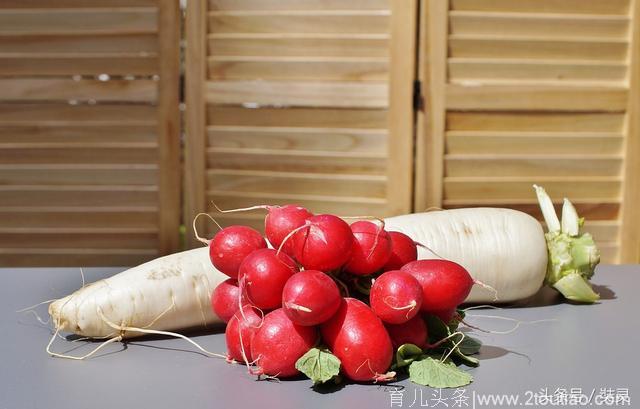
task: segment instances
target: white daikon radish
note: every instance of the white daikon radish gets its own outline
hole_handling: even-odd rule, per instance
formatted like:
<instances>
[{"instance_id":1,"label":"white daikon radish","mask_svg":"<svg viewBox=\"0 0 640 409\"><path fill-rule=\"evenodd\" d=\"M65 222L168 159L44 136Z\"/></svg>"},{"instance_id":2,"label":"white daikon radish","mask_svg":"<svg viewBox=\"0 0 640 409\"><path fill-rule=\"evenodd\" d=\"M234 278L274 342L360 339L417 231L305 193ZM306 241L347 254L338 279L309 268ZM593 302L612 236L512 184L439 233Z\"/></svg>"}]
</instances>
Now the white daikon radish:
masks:
<instances>
[{"instance_id":1,"label":"white daikon radish","mask_svg":"<svg viewBox=\"0 0 640 409\"><path fill-rule=\"evenodd\" d=\"M167 331L210 326L223 322L213 313L210 303L211 294L214 288L228 277L215 269L210 261L208 248L204 247L166 256L153 260L110 277L88 285L69 295L50 304L49 312L57 331L65 331L92 338L107 338L116 337L127 338L144 335L143 332L121 329L127 327Z\"/></svg>"},{"instance_id":2,"label":"white daikon radish","mask_svg":"<svg viewBox=\"0 0 640 409\"><path fill-rule=\"evenodd\" d=\"M568 299L583 302L594 302L600 297L592 290L589 281L599 260L599 253L589 233L579 234L579 228L583 222L578 216L570 202L565 198L561 224L556 215L551 201L542 188L536 186L536 191L549 231L545 234L540 223L534 218L520 211L498 208L472 208L436 211L399 216L385 219L385 228L390 231L397 231L407 234L415 241L426 246L432 251L420 247L418 259L443 258L451 260L465 267L474 279L494 288L497 292L498 302L509 302L526 298L535 294L545 282L558 290ZM495 302L495 293L475 285L466 302Z\"/></svg>"}]
</instances>

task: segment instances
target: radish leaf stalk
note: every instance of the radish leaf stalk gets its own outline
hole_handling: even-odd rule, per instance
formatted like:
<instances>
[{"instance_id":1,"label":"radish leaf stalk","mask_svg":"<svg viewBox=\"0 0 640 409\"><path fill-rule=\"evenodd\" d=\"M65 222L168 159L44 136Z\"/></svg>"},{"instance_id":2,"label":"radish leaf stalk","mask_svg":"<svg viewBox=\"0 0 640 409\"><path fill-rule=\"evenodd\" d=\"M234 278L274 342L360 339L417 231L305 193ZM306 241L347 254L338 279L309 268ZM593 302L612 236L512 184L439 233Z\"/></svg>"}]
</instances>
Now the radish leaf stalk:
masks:
<instances>
[{"instance_id":1,"label":"radish leaf stalk","mask_svg":"<svg viewBox=\"0 0 640 409\"><path fill-rule=\"evenodd\" d=\"M596 267L600 260L600 253L590 233L579 233L584 222L584 218L579 218L576 209L566 197L563 204L561 228L554 210L551 200L543 188L534 185L540 206L549 230L545 235L548 252L548 264L545 282L557 290L567 299L578 302L591 303L598 301L600 297L592 288L589 280L593 275Z\"/></svg>"}]
</instances>

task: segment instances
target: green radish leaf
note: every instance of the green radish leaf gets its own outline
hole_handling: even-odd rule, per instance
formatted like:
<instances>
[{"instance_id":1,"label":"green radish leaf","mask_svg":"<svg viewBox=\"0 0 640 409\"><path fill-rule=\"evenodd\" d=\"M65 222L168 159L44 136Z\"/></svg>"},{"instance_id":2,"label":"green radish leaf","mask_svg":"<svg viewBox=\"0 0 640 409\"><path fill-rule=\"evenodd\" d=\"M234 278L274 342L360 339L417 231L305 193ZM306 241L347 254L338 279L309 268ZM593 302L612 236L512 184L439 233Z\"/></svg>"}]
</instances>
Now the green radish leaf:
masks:
<instances>
[{"instance_id":1,"label":"green radish leaf","mask_svg":"<svg viewBox=\"0 0 640 409\"><path fill-rule=\"evenodd\" d=\"M328 381L338 376L341 364L340 360L328 350L323 348L313 348L299 358L295 365L296 369L308 376L314 383L314 385L320 384Z\"/></svg>"},{"instance_id":2,"label":"green radish leaf","mask_svg":"<svg viewBox=\"0 0 640 409\"><path fill-rule=\"evenodd\" d=\"M409 375L411 381L418 384L435 388L455 388L464 386L469 384L473 381L473 377L469 373L460 370L452 361L444 362L428 357L420 361L414 361L409 368Z\"/></svg>"},{"instance_id":3,"label":"green radish leaf","mask_svg":"<svg viewBox=\"0 0 640 409\"><path fill-rule=\"evenodd\" d=\"M480 361L477 358L466 355L465 354L461 352L459 348L457 348L453 351L452 356L457 363L459 363L464 364L468 366L475 367L479 366Z\"/></svg>"},{"instance_id":4,"label":"green radish leaf","mask_svg":"<svg viewBox=\"0 0 640 409\"><path fill-rule=\"evenodd\" d=\"M396 353L396 363L395 368L399 368L407 366L415 360L419 359L423 352L421 348L413 344L402 344L398 349Z\"/></svg>"},{"instance_id":5,"label":"green radish leaf","mask_svg":"<svg viewBox=\"0 0 640 409\"><path fill-rule=\"evenodd\" d=\"M451 334L449 327L439 318L430 314L426 316L427 329L428 329L429 342L433 344L441 340Z\"/></svg>"},{"instance_id":6,"label":"green radish leaf","mask_svg":"<svg viewBox=\"0 0 640 409\"><path fill-rule=\"evenodd\" d=\"M464 338L458 347L461 353L465 355L470 355L477 354L480 350L482 343L481 341L475 338L469 336L465 334Z\"/></svg>"}]
</instances>

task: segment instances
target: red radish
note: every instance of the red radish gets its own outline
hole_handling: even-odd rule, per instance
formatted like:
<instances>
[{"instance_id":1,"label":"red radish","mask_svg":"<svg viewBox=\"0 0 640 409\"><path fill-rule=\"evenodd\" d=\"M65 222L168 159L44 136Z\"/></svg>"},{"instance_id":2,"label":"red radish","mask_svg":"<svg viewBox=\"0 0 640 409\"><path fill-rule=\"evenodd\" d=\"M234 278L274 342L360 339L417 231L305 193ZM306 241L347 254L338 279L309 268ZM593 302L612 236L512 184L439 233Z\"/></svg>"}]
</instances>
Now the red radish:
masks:
<instances>
[{"instance_id":1,"label":"red radish","mask_svg":"<svg viewBox=\"0 0 640 409\"><path fill-rule=\"evenodd\" d=\"M284 206L271 206L267 207L268 213L265 219L265 235L274 248L279 248L286 236L297 228L304 225L306 220L314 215L306 209L296 205L286 205ZM288 255L293 255L291 248L292 246L289 240L282 248Z\"/></svg>"},{"instance_id":2,"label":"red radish","mask_svg":"<svg viewBox=\"0 0 640 409\"><path fill-rule=\"evenodd\" d=\"M335 282L326 274L320 271L314 270L305 270L293 275L286 283L282 295L282 300L283 310L292 321L298 325L311 326L319 324L329 319L337 310L341 303L341 296L338 288Z\"/></svg>"},{"instance_id":3,"label":"red radish","mask_svg":"<svg viewBox=\"0 0 640 409\"><path fill-rule=\"evenodd\" d=\"M226 326L225 336L228 353L228 358L238 361L245 362L252 362L253 358L251 352L251 345L255 334L261 326L263 319L260 312L254 307L245 304L242 312L237 311Z\"/></svg>"},{"instance_id":4,"label":"red radish","mask_svg":"<svg viewBox=\"0 0 640 409\"><path fill-rule=\"evenodd\" d=\"M330 271L341 267L346 263L350 256L353 240L353 235L349 225L337 216L326 214L320 214L307 219L305 225L292 235L292 246L296 260L307 270Z\"/></svg>"},{"instance_id":5,"label":"red radish","mask_svg":"<svg viewBox=\"0 0 640 409\"><path fill-rule=\"evenodd\" d=\"M267 243L259 232L249 227L239 226L230 226L223 229L216 234L210 243L209 248L211 261L218 270L232 278L237 278L240 265L246 256L255 250L267 247Z\"/></svg>"},{"instance_id":6,"label":"red radish","mask_svg":"<svg viewBox=\"0 0 640 409\"><path fill-rule=\"evenodd\" d=\"M281 306L282 296L282 292L286 282L292 275L298 271L297 266L294 260L284 253L279 253L273 249L259 249L246 256L239 269L239 278L243 292L251 303L257 307L263 309L273 309Z\"/></svg>"},{"instance_id":7,"label":"red radish","mask_svg":"<svg viewBox=\"0 0 640 409\"><path fill-rule=\"evenodd\" d=\"M390 231L392 232L388 232L392 245L391 255L389 259L382 269L385 271L397 270L408 263L417 260L417 246L413 240L404 233Z\"/></svg>"},{"instance_id":8,"label":"red radish","mask_svg":"<svg viewBox=\"0 0 640 409\"><path fill-rule=\"evenodd\" d=\"M239 294L240 294L237 281L236 279L229 278L218 285L214 290L211 297L211 303L214 313L223 321L227 323L239 309L238 300Z\"/></svg>"},{"instance_id":9,"label":"red radish","mask_svg":"<svg viewBox=\"0 0 640 409\"><path fill-rule=\"evenodd\" d=\"M380 226L368 221L358 221L350 225L354 238L350 259L345 266L345 270L350 273L356 275L370 275L381 269L390 258L392 249L392 243L388 233Z\"/></svg>"},{"instance_id":10,"label":"red radish","mask_svg":"<svg viewBox=\"0 0 640 409\"><path fill-rule=\"evenodd\" d=\"M352 298L344 298L336 314L321 326L322 337L329 346L334 355L340 359L342 365L341 370L349 379L356 381L387 381L392 379L395 373L385 373L391 364L393 356L392 342L382 322L367 305L360 301Z\"/></svg>"},{"instance_id":11,"label":"red radish","mask_svg":"<svg viewBox=\"0 0 640 409\"><path fill-rule=\"evenodd\" d=\"M297 360L316 344L318 336L317 329L313 327L296 325L287 316L281 308L268 313L265 317L262 325L253 338L251 346L252 356L256 359L257 373L280 377L290 377L300 373L294 366Z\"/></svg>"},{"instance_id":12,"label":"red radish","mask_svg":"<svg viewBox=\"0 0 640 409\"><path fill-rule=\"evenodd\" d=\"M422 287L416 278L405 272L398 270L386 272L376 278L370 292L370 304L372 309L377 316L386 323L395 324L400 324L408 321L414 317L419 311L422 305L423 299Z\"/></svg>"},{"instance_id":13,"label":"red radish","mask_svg":"<svg viewBox=\"0 0 640 409\"><path fill-rule=\"evenodd\" d=\"M401 270L407 272L412 275L420 282L423 292L423 296L422 311L436 315L449 311L454 311L456 307L464 301L469 294L474 283L473 279L463 267L456 263L448 260L438 259L426 259L412 262L402 267Z\"/></svg>"},{"instance_id":14,"label":"red radish","mask_svg":"<svg viewBox=\"0 0 640 409\"><path fill-rule=\"evenodd\" d=\"M425 349L428 345L428 336L427 327L421 316L416 316L403 324L384 324L392 341L393 347L396 348L404 344L408 343L416 345L421 348Z\"/></svg>"}]
</instances>

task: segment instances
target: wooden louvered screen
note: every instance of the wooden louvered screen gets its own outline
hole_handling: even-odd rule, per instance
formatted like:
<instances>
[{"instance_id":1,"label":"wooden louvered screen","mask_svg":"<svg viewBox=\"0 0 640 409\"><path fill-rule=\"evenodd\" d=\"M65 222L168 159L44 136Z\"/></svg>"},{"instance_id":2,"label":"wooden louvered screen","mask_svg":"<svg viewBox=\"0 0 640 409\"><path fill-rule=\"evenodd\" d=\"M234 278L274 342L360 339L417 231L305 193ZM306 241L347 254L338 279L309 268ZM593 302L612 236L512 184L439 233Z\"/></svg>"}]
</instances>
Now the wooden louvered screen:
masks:
<instances>
[{"instance_id":1,"label":"wooden louvered screen","mask_svg":"<svg viewBox=\"0 0 640 409\"><path fill-rule=\"evenodd\" d=\"M58 0L5 0L0 3L0 266L18 266L131 265L177 249L179 238L179 115L178 111L179 69L179 7L174 0Z\"/></svg>"},{"instance_id":2,"label":"wooden louvered screen","mask_svg":"<svg viewBox=\"0 0 640 409\"><path fill-rule=\"evenodd\" d=\"M330 212L341 215L370 215L379 217L410 211L413 137L412 84L415 62L416 2L404 0L303 0L299 1L253 0L189 0L187 8L186 141L187 191L186 214L189 221L197 211L212 210L211 201L226 209L262 204L299 203L316 212ZM264 212L215 216L222 224L241 223L261 228Z\"/></svg>"},{"instance_id":3,"label":"wooden louvered screen","mask_svg":"<svg viewBox=\"0 0 640 409\"><path fill-rule=\"evenodd\" d=\"M425 108L419 116L415 210L433 206L449 208L476 206L500 206L521 209L540 217L531 184L542 184L559 205L564 195L572 199L581 215L588 219L586 229L595 235L606 263L620 260L621 233L638 228L638 215L631 210L632 203L626 204L630 225L620 220L624 184L637 184L637 174L624 172L625 151L629 160L637 160L637 153L628 149L628 138L634 138L637 151L637 134L629 134L626 119L630 98L630 50L639 45L630 43L632 17L628 0L585 1L577 0L424 0L421 4L420 76L425 85ZM640 247L637 240L627 245Z\"/></svg>"}]
</instances>

